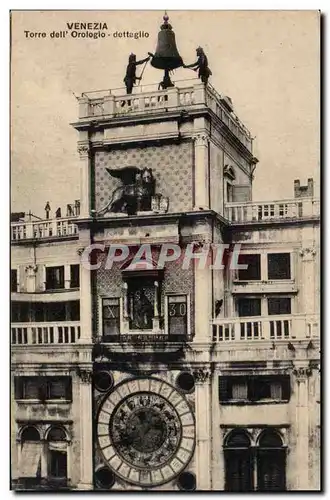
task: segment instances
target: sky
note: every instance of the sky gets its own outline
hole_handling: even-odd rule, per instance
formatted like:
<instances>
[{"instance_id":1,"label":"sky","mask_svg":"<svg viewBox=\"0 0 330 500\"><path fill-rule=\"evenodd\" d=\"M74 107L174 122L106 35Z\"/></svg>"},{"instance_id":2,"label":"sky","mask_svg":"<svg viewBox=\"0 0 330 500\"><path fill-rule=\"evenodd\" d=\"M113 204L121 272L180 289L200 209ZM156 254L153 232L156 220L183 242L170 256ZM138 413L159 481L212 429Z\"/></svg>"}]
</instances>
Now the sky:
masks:
<instances>
[{"instance_id":1,"label":"sky","mask_svg":"<svg viewBox=\"0 0 330 500\"><path fill-rule=\"evenodd\" d=\"M45 203L49 201L53 210L80 198L79 175L80 162L77 147L78 134L71 125L78 118L78 104L75 97L86 91L121 87L129 54L134 51L139 59L156 50L158 30L162 22L163 11L17 11L12 13L11 74L11 195L12 211L30 211L43 217ZM231 97L236 113L254 136L254 154L259 158L253 186L253 199L257 201L293 198L293 180L299 178L304 185L309 177L314 177L317 193L319 186L320 170L320 79L319 13L315 11L169 11L170 22L175 32L178 50L185 63L195 62L195 47L202 46L208 57L212 75L210 82L220 93ZM67 23L74 22L107 23L106 37L97 39L71 38ZM162 73L148 65L143 76L143 84L158 83L162 77ZM191 70L181 68L175 71L173 81L193 77ZM113 37L115 31L139 33L139 38ZM69 31L65 38L53 38L49 35L55 31ZM45 37L30 37L30 33L46 33Z\"/></svg>"}]
</instances>

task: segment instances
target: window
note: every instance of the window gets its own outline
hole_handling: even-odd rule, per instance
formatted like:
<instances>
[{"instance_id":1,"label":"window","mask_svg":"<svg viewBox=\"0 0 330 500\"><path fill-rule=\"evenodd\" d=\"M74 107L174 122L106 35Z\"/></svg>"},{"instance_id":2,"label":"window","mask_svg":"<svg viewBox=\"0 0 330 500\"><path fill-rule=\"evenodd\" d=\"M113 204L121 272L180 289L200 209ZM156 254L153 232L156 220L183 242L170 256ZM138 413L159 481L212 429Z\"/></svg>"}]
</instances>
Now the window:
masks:
<instances>
[{"instance_id":1,"label":"window","mask_svg":"<svg viewBox=\"0 0 330 500\"><path fill-rule=\"evenodd\" d=\"M233 201L233 188L232 184L231 184L227 182L226 184L227 188L227 201L228 203Z\"/></svg>"},{"instance_id":2,"label":"window","mask_svg":"<svg viewBox=\"0 0 330 500\"><path fill-rule=\"evenodd\" d=\"M285 450L283 447L282 440L278 434L273 431L266 430L259 440L259 447L257 453L258 491L285 491L285 481L286 457Z\"/></svg>"},{"instance_id":3,"label":"window","mask_svg":"<svg viewBox=\"0 0 330 500\"><path fill-rule=\"evenodd\" d=\"M11 320L13 323L18 322L29 322L30 320L30 314L31 304L26 302L20 302L12 301L11 304Z\"/></svg>"},{"instance_id":4,"label":"window","mask_svg":"<svg viewBox=\"0 0 330 500\"><path fill-rule=\"evenodd\" d=\"M280 297L276 298L272 297L274 298L268 298L268 315L278 315L285 314L290 315L291 313L291 300L290 298L286 298Z\"/></svg>"},{"instance_id":5,"label":"window","mask_svg":"<svg viewBox=\"0 0 330 500\"><path fill-rule=\"evenodd\" d=\"M41 401L48 400L61 400L72 401L72 386L71 377L62 376L54 377L40 377L36 376L26 377L15 377L15 399L32 400L37 400Z\"/></svg>"},{"instance_id":6,"label":"window","mask_svg":"<svg viewBox=\"0 0 330 500\"><path fill-rule=\"evenodd\" d=\"M253 491L252 456L250 445L250 440L244 431L237 430L239 431L233 431L227 439L224 452L225 456L225 466L226 470L225 479L225 491L244 492Z\"/></svg>"},{"instance_id":7,"label":"window","mask_svg":"<svg viewBox=\"0 0 330 500\"><path fill-rule=\"evenodd\" d=\"M248 401L257 403L263 400L280 401L288 401L290 397L290 375L261 375L259 376L219 376L219 400L221 403L230 402L239 402L241 399L245 403Z\"/></svg>"},{"instance_id":8,"label":"window","mask_svg":"<svg viewBox=\"0 0 330 500\"><path fill-rule=\"evenodd\" d=\"M80 284L80 268L79 264L75 264L70 266L70 288L79 288Z\"/></svg>"},{"instance_id":9,"label":"window","mask_svg":"<svg viewBox=\"0 0 330 500\"><path fill-rule=\"evenodd\" d=\"M168 333L172 338L178 336L186 336L188 332L188 318L187 295L180 295L174 296L168 296Z\"/></svg>"},{"instance_id":10,"label":"window","mask_svg":"<svg viewBox=\"0 0 330 500\"><path fill-rule=\"evenodd\" d=\"M21 433L21 443L18 444L21 448L19 467L19 477L28 482L27 485L35 486L40 478L41 474L41 461L42 445L39 432L34 426L26 426Z\"/></svg>"},{"instance_id":11,"label":"window","mask_svg":"<svg viewBox=\"0 0 330 500\"><path fill-rule=\"evenodd\" d=\"M16 292L18 291L17 282L17 270L15 269L11 269L11 292Z\"/></svg>"},{"instance_id":12,"label":"window","mask_svg":"<svg viewBox=\"0 0 330 500\"><path fill-rule=\"evenodd\" d=\"M239 256L238 263L241 265L246 265L248 269L239 269L238 274L238 279L246 281L255 280L260 280L261 278L260 254L241 254Z\"/></svg>"},{"instance_id":13,"label":"window","mask_svg":"<svg viewBox=\"0 0 330 500\"><path fill-rule=\"evenodd\" d=\"M290 253L276 253L272 254L268 254L268 280L278 280L291 279L290 258Z\"/></svg>"},{"instance_id":14,"label":"window","mask_svg":"<svg viewBox=\"0 0 330 500\"><path fill-rule=\"evenodd\" d=\"M268 429L262 432L255 450L251 449L251 441L244 429L232 430L227 438L224 445L225 469L225 491L245 492L252 491L285 491L286 487L286 452L281 438L277 432L272 429ZM254 477L257 481L254 485Z\"/></svg>"},{"instance_id":15,"label":"window","mask_svg":"<svg viewBox=\"0 0 330 500\"><path fill-rule=\"evenodd\" d=\"M48 433L47 439L48 445L48 478L50 481L55 480L62 480L66 485L67 475L67 440L65 430L61 427L52 427Z\"/></svg>"},{"instance_id":16,"label":"window","mask_svg":"<svg viewBox=\"0 0 330 500\"><path fill-rule=\"evenodd\" d=\"M260 316L261 314L261 299L255 298L240 298L242 299L238 299L237 303L238 307L238 313L239 317L243 317Z\"/></svg>"},{"instance_id":17,"label":"window","mask_svg":"<svg viewBox=\"0 0 330 500\"><path fill-rule=\"evenodd\" d=\"M46 270L46 290L64 289L64 266L59 266L57 267L47 267Z\"/></svg>"},{"instance_id":18,"label":"window","mask_svg":"<svg viewBox=\"0 0 330 500\"><path fill-rule=\"evenodd\" d=\"M120 303L119 298L106 298L108 299L103 299L102 303L103 319L103 338L105 341L107 336L118 336L120 333Z\"/></svg>"}]
</instances>

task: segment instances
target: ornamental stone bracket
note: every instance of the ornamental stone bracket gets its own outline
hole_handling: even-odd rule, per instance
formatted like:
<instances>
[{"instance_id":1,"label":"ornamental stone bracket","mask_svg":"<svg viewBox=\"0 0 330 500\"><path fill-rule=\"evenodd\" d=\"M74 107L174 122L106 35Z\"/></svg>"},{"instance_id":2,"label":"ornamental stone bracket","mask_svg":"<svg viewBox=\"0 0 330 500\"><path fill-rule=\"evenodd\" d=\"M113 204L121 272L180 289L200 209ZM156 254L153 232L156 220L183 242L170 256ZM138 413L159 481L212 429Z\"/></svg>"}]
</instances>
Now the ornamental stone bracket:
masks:
<instances>
[{"instance_id":1,"label":"ornamental stone bracket","mask_svg":"<svg viewBox=\"0 0 330 500\"><path fill-rule=\"evenodd\" d=\"M36 265L29 265L25 267L25 272L31 276L32 275L36 274L38 270L38 266Z\"/></svg>"},{"instance_id":2,"label":"ornamental stone bracket","mask_svg":"<svg viewBox=\"0 0 330 500\"><path fill-rule=\"evenodd\" d=\"M79 144L77 148L77 150L79 154L81 159L83 159L90 156L90 147L89 143L84 143L86 144Z\"/></svg>"},{"instance_id":3,"label":"ornamental stone bracket","mask_svg":"<svg viewBox=\"0 0 330 500\"><path fill-rule=\"evenodd\" d=\"M202 368L201 368L194 371L193 372L196 384L202 384L208 382L210 379L210 371Z\"/></svg>"},{"instance_id":4,"label":"ornamental stone bracket","mask_svg":"<svg viewBox=\"0 0 330 500\"><path fill-rule=\"evenodd\" d=\"M197 134L193 137L196 146L205 146L205 148L208 144L208 136L205 134L204 134L200 133L202 134Z\"/></svg>"},{"instance_id":5,"label":"ornamental stone bracket","mask_svg":"<svg viewBox=\"0 0 330 500\"><path fill-rule=\"evenodd\" d=\"M93 374L92 370L78 367L77 368L76 372L80 379L83 384L91 384L92 380L92 376Z\"/></svg>"},{"instance_id":6,"label":"ornamental stone bracket","mask_svg":"<svg viewBox=\"0 0 330 500\"><path fill-rule=\"evenodd\" d=\"M304 260L313 260L316 255L316 251L315 247L308 247L300 249L299 254L303 259Z\"/></svg>"},{"instance_id":7,"label":"ornamental stone bracket","mask_svg":"<svg viewBox=\"0 0 330 500\"><path fill-rule=\"evenodd\" d=\"M312 368L309 366L306 366L302 367L296 367L292 370L292 374L295 376L296 376L298 382L300 382L304 381L312 375Z\"/></svg>"}]
</instances>

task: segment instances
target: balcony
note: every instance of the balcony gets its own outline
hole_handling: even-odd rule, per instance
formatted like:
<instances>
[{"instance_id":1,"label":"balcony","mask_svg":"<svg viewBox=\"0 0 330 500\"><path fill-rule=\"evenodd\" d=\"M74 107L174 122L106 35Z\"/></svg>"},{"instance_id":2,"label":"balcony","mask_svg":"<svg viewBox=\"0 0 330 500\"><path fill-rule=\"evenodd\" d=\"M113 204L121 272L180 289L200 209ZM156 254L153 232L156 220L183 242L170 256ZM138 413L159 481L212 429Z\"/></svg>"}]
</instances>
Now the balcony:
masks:
<instances>
[{"instance_id":1,"label":"balcony","mask_svg":"<svg viewBox=\"0 0 330 500\"><path fill-rule=\"evenodd\" d=\"M212 341L217 343L224 342L269 341L319 339L319 317L316 315L311 316L301 315L279 315L279 316L240 318L228 318L213 320L212 325Z\"/></svg>"},{"instance_id":2,"label":"balcony","mask_svg":"<svg viewBox=\"0 0 330 500\"><path fill-rule=\"evenodd\" d=\"M69 322L58 322L36 323L13 323L11 326L11 341L12 345L26 345L73 344L77 343L80 337L80 322L73 321Z\"/></svg>"},{"instance_id":3,"label":"balcony","mask_svg":"<svg viewBox=\"0 0 330 500\"><path fill-rule=\"evenodd\" d=\"M225 207L225 216L229 221L238 225L243 224L259 222L284 221L319 218L320 214L320 199L305 197L307 198L299 198L288 200L284 200L268 202L227 203Z\"/></svg>"},{"instance_id":4,"label":"balcony","mask_svg":"<svg viewBox=\"0 0 330 500\"><path fill-rule=\"evenodd\" d=\"M224 128L229 131L252 153L252 141L251 134L234 113L225 106L226 98L220 95L209 83L207 88L196 79L175 82L175 87L164 90L158 90L157 85L138 86L132 95L127 95L124 88L107 90L84 92L79 99L79 120L80 124L91 119L110 118L122 118L129 114L129 116L151 115L166 111L190 111L204 109L209 109L222 121Z\"/></svg>"},{"instance_id":5,"label":"balcony","mask_svg":"<svg viewBox=\"0 0 330 500\"><path fill-rule=\"evenodd\" d=\"M27 240L40 240L52 238L63 238L75 236L78 236L78 229L76 224L71 219L65 218L58 219L26 222L11 223L11 242L17 242Z\"/></svg>"}]
</instances>

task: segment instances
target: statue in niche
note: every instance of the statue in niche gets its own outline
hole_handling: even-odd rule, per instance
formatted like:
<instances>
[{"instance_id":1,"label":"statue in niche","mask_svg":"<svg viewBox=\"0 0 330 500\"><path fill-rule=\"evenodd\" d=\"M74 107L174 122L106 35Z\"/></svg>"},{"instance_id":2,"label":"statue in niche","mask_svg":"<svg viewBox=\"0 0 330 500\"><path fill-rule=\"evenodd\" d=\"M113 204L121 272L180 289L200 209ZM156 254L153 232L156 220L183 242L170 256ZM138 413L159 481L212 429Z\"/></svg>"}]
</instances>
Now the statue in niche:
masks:
<instances>
[{"instance_id":1,"label":"statue in niche","mask_svg":"<svg viewBox=\"0 0 330 500\"><path fill-rule=\"evenodd\" d=\"M134 166L130 166L117 170L106 168L106 171L113 177L121 180L123 186L120 186L113 191L110 201L98 213L99 216L107 212L122 213L126 213L129 215L133 215L140 211L151 211L151 206L152 198L155 192L155 181L151 168L140 169Z\"/></svg>"}]
</instances>

